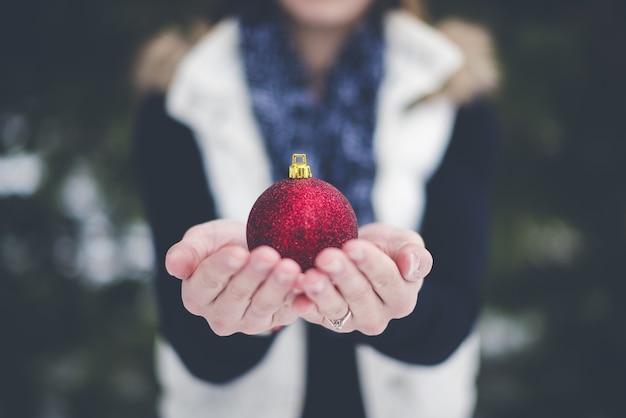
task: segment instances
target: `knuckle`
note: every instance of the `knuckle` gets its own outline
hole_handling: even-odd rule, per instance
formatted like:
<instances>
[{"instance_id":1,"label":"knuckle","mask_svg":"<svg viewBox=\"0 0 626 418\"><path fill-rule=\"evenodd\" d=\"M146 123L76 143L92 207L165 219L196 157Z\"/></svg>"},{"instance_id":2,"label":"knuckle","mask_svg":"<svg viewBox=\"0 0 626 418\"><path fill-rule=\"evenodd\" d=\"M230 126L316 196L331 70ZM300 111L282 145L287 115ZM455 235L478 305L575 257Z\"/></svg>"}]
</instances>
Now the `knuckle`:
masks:
<instances>
[{"instance_id":1,"label":"knuckle","mask_svg":"<svg viewBox=\"0 0 626 418\"><path fill-rule=\"evenodd\" d=\"M199 310L197 305L192 301L187 300L183 299L183 305L186 310L190 313L194 315L198 315Z\"/></svg>"},{"instance_id":2,"label":"knuckle","mask_svg":"<svg viewBox=\"0 0 626 418\"><path fill-rule=\"evenodd\" d=\"M389 305L390 307L390 312L393 318L400 319L398 318L403 318L409 315L414 311L417 301L417 297L412 295L408 295L402 298L395 303Z\"/></svg>"},{"instance_id":3,"label":"knuckle","mask_svg":"<svg viewBox=\"0 0 626 418\"><path fill-rule=\"evenodd\" d=\"M235 303L241 303L248 302L250 298L250 294L248 290L247 289L236 286L230 286L229 289L229 296L231 300Z\"/></svg>"},{"instance_id":4,"label":"knuckle","mask_svg":"<svg viewBox=\"0 0 626 418\"><path fill-rule=\"evenodd\" d=\"M202 228L202 224L196 224L187 229L187 230L184 235L185 236L187 236L197 234L201 232Z\"/></svg>"},{"instance_id":5,"label":"knuckle","mask_svg":"<svg viewBox=\"0 0 626 418\"><path fill-rule=\"evenodd\" d=\"M403 318L410 315L413 311L414 309L414 305L412 306L408 304L401 307L396 308L393 313L393 317L397 319Z\"/></svg>"},{"instance_id":6,"label":"knuckle","mask_svg":"<svg viewBox=\"0 0 626 418\"><path fill-rule=\"evenodd\" d=\"M221 290L223 284L212 275L208 274L203 274L200 276L200 280L202 284L202 285L205 289L213 291L217 291Z\"/></svg>"},{"instance_id":7,"label":"knuckle","mask_svg":"<svg viewBox=\"0 0 626 418\"><path fill-rule=\"evenodd\" d=\"M346 295L346 299L350 305L354 303L358 304L363 302L367 300L367 298L371 296L371 288L368 286L361 286L356 289L352 291L350 295Z\"/></svg>"},{"instance_id":8,"label":"knuckle","mask_svg":"<svg viewBox=\"0 0 626 418\"><path fill-rule=\"evenodd\" d=\"M185 295L183 295L182 300L183 305L186 310L190 313L197 316L201 315L204 307L196 297Z\"/></svg>"},{"instance_id":9,"label":"knuckle","mask_svg":"<svg viewBox=\"0 0 626 418\"><path fill-rule=\"evenodd\" d=\"M273 316L272 325L281 326L288 325L294 321L299 317L290 309L286 309L285 307L281 307Z\"/></svg>"},{"instance_id":10,"label":"knuckle","mask_svg":"<svg viewBox=\"0 0 626 418\"><path fill-rule=\"evenodd\" d=\"M395 281L395 276L391 274L384 274L377 277L371 281L373 287L377 293L384 290L392 285Z\"/></svg>"},{"instance_id":11,"label":"knuckle","mask_svg":"<svg viewBox=\"0 0 626 418\"><path fill-rule=\"evenodd\" d=\"M221 336L228 336L233 334L234 332L232 325L230 321L224 318L216 318L212 320L207 320L211 329L216 335Z\"/></svg>"},{"instance_id":12,"label":"knuckle","mask_svg":"<svg viewBox=\"0 0 626 418\"><path fill-rule=\"evenodd\" d=\"M265 318L272 315L275 310L275 306L271 303L267 301L255 301L250 307L250 313L253 317L258 318Z\"/></svg>"},{"instance_id":13,"label":"knuckle","mask_svg":"<svg viewBox=\"0 0 626 418\"><path fill-rule=\"evenodd\" d=\"M328 310L328 317L332 319L336 319L341 318L346 315L347 310L348 312L348 308L346 308L344 304L340 304L340 305L333 306L332 308Z\"/></svg>"},{"instance_id":14,"label":"knuckle","mask_svg":"<svg viewBox=\"0 0 626 418\"><path fill-rule=\"evenodd\" d=\"M271 328L269 326L265 327L261 324L249 324L245 326L244 326L241 332L247 335L256 335L264 333L267 329Z\"/></svg>"},{"instance_id":15,"label":"knuckle","mask_svg":"<svg viewBox=\"0 0 626 418\"><path fill-rule=\"evenodd\" d=\"M368 324L361 329L362 333L368 336L375 336L379 335L383 333L387 327L387 323L381 322L377 322L379 323L372 323Z\"/></svg>"}]
</instances>

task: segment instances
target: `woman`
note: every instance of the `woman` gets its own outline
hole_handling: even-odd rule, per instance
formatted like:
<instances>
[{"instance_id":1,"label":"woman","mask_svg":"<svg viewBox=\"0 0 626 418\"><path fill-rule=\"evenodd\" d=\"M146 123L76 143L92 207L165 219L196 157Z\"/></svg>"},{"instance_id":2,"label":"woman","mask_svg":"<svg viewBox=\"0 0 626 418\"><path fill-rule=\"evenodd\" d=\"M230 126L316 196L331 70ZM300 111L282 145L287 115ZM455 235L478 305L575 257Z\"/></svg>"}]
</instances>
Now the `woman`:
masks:
<instances>
[{"instance_id":1,"label":"woman","mask_svg":"<svg viewBox=\"0 0 626 418\"><path fill-rule=\"evenodd\" d=\"M494 114L483 94L494 85L488 49L478 47L479 60L464 54L450 39L477 39L482 47L488 46L477 29L459 23L448 25L448 38L419 19L420 3L365 0L280 0L239 2L186 54L165 94L146 96L138 113L134 150L148 219L152 227L159 266L156 283L161 336L157 349L159 376L163 386L162 415L168 417L348 417L471 416L478 349L472 330L479 311L481 282L486 258L489 181L493 162ZM301 273L299 266L266 246L247 252L244 223L255 199L273 182L283 177L293 152L306 153L314 174L340 188L353 204L361 226L358 239L320 254L314 268ZM438 263L426 280L432 265L431 251Z\"/></svg>"}]
</instances>

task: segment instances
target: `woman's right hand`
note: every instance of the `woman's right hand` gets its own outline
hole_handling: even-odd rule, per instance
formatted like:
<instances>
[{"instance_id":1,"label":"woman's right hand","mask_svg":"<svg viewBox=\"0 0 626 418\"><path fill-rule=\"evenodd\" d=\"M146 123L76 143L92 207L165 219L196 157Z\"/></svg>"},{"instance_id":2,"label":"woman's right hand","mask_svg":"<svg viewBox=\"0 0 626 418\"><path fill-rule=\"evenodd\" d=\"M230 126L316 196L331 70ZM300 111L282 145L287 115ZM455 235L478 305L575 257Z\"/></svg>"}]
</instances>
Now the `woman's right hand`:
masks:
<instances>
[{"instance_id":1,"label":"woman's right hand","mask_svg":"<svg viewBox=\"0 0 626 418\"><path fill-rule=\"evenodd\" d=\"M299 265L291 259L281 259L280 254L270 247L258 247L251 252L247 250L245 227L242 223L226 220L215 220L197 225L188 230L181 241L171 247L166 256L166 267L169 274L182 280L182 300L185 307L190 313L205 318L211 328L217 335L225 336L240 332L247 334L260 334L295 321L298 316L290 306L294 296L294 285L301 272Z\"/></svg>"}]
</instances>

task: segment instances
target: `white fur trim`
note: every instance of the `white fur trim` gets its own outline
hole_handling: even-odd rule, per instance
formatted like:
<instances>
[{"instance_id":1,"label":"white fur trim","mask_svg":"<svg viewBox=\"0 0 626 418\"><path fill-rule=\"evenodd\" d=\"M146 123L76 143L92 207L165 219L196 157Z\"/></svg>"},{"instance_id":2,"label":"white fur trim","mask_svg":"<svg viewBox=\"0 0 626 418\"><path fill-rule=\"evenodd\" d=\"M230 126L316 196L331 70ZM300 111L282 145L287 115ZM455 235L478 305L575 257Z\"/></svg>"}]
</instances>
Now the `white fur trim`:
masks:
<instances>
[{"instance_id":1,"label":"white fur trim","mask_svg":"<svg viewBox=\"0 0 626 418\"><path fill-rule=\"evenodd\" d=\"M465 58L464 66L446 85L444 93L451 97L456 103L464 104L480 94L489 94L496 90L499 83L499 74L495 48L491 36L485 28L457 19L449 19L438 24L438 29L447 37L460 47Z\"/></svg>"},{"instance_id":2,"label":"white fur trim","mask_svg":"<svg viewBox=\"0 0 626 418\"><path fill-rule=\"evenodd\" d=\"M462 66L464 57L461 50L439 31L421 21L409 13L403 12L392 12L387 15L385 21L385 77L383 86L384 100L397 105L396 111L405 109L421 98L438 92Z\"/></svg>"}]
</instances>

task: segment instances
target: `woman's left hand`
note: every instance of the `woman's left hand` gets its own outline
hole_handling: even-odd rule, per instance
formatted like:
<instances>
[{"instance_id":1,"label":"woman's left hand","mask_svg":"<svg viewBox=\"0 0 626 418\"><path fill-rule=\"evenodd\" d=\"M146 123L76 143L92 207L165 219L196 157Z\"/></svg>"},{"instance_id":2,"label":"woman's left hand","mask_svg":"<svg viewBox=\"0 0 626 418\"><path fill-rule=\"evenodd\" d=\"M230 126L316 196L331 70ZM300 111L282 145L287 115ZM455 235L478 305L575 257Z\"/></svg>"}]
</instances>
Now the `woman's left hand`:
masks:
<instances>
[{"instance_id":1,"label":"woman's left hand","mask_svg":"<svg viewBox=\"0 0 626 418\"><path fill-rule=\"evenodd\" d=\"M310 322L319 324L339 332L359 331L366 335L380 335L392 319L405 317L413 311L425 276L430 272L433 262L431 254L426 250L421 236L413 231L379 224L370 224L360 229L359 238L346 243L342 249L327 248L318 255L314 268L307 270L298 285L304 292L294 300L293 306L302 318Z\"/></svg>"}]
</instances>

